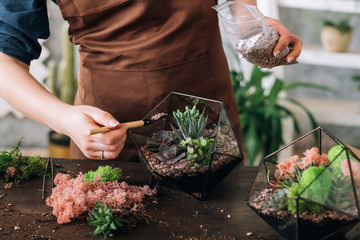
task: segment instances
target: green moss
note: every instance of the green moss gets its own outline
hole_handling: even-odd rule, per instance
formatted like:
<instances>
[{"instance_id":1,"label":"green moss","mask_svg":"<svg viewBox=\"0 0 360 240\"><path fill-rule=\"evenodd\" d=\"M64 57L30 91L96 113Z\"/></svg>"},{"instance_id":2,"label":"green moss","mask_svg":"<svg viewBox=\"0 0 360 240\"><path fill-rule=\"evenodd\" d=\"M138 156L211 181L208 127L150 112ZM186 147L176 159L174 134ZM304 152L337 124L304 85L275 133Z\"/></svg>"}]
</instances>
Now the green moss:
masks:
<instances>
[{"instance_id":1,"label":"green moss","mask_svg":"<svg viewBox=\"0 0 360 240\"><path fill-rule=\"evenodd\" d=\"M4 175L6 182L22 182L28 180L32 177L42 177L44 173L46 166L45 161L38 156L23 157L21 151L20 152L21 138L15 147L9 152L5 150L1 151L0 162L0 173ZM14 175L7 171L9 167L13 167L15 170Z\"/></svg>"},{"instance_id":2,"label":"green moss","mask_svg":"<svg viewBox=\"0 0 360 240\"><path fill-rule=\"evenodd\" d=\"M312 166L303 171L301 178L301 184L296 183L291 187L289 189L288 197L290 198L299 197L310 200L317 203L324 204L329 194L331 188L332 180L332 174L328 171L324 171L326 167L324 166ZM318 205L308 202L299 199L299 212L303 211L304 209L308 209L315 212L322 212L322 207ZM292 199L288 199L288 210L292 212L296 212L296 200ZM320 176L318 175L323 174Z\"/></svg>"},{"instance_id":3,"label":"green moss","mask_svg":"<svg viewBox=\"0 0 360 240\"><path fill-rule=\"evenodd\" d=\"M287 202L288 210L294 213L296 212L296 199L300 193L300 185L298 183L294 183L288 190L288 192L287 197L289 198ZM301 208L303 204L299 204L299 208L301 205ZM301 209L299 209L301 211L303 210ZM299 202L300 203L301 199Z\"/></svg>"},{"instance_id":4,"label":"green moss","mask_svg":"<svg viewBox=\"0 0 360 240\"><path fill-rule=\"evenodd\" d=\"M122 175L122 169L120 168L114 168L110 166L99 166L97 170L95 171L89 171L84 174L85 181L89 182L93 182L95 177L101 174L101 176L100 181L103 182L113 181L121 179Z\"/></svg>"},{"instance_id":5,"label":"green moss","mask_svg":"<svg viewBox=\"0 0 360 240\"><path fill-rule=\"evenodd\" d=\"M328 151L328 157L331 163L330 167L332 171L335 176L342 175L342 170L341 163L344 159L348 159L347 158L346 152L343 145L337 145L333 147ZM349 154L350 160L354 160L354 157L350 154L352 153L348 152Z\"/></svg>"}]
</instances>

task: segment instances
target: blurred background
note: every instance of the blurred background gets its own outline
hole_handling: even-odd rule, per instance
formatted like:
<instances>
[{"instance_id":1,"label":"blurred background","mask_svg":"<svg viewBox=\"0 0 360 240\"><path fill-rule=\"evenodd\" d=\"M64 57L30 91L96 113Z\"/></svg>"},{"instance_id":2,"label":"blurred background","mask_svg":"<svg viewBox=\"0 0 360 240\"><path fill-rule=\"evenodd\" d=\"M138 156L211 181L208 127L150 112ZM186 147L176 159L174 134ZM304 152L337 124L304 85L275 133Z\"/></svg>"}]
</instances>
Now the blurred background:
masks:
<instances>
[{"instance_id":1,"label":"blurred background","mask_svg":"<svg viewBox=\"0 0 360 240\"><path fill-rule=\"evenodd\" d=\"M273 116L280 116L281 126L275 125L260 126L253 125L259 129L254 133L249 133L249 129L243 129L244 152L247 152L246 141L255 140L260 148L256 156L251 156L251 160L247 160L247 165L257 165L262 157L272 152L274 146L266 147L272 143L261 139L275 139L281 144L286 144L313 129L313 125L309 116L313 117L317 125L323 126L342 142L360 148L360 26L360 0L258 0L258 7L264 15L279 19L295 34L303 40L304 46L298 64L285 67L279 67L269 70L260 70L238 57L224 33L223 36L224 47L232 74L235 91L243 97L250 93L239 92L243 85L251 85L256 78L261 82L264 90L264 103L263 107L268 114L266 97L273 88L276 78L285 85L301 82L303 86L308 83L308 87L303 87L299 86L291 89L282 88L275 101L281 108L271 109ZM21 115L0 99L0 150L12 148L23 137L21 147L23 155L32 155L49 156L49 129ZM48 0L51 37L42 42L43 50L40 59L32 62L31 67L31 72L44 86L50 73L48 64L52 61L61 62L63 47L62 41L63 35L62 29L64 22L57 6ZM335 49L327 44L338 40L325 40L334 36L345 35L349 40L349 45L342 49ZM240 116L244 122L249 121L249 125L256 124L246 119L251 112L242 99L238 104L241 109ZM328 87L328 90L310 87L311 83ZM276 109L285 109L288 114L277 114ZM289 96L299 104L289 101ZM75 53L75 73L76 69L77 56ZM269 116L264 113L264 118Z\"/></svg>"}]
</instances>

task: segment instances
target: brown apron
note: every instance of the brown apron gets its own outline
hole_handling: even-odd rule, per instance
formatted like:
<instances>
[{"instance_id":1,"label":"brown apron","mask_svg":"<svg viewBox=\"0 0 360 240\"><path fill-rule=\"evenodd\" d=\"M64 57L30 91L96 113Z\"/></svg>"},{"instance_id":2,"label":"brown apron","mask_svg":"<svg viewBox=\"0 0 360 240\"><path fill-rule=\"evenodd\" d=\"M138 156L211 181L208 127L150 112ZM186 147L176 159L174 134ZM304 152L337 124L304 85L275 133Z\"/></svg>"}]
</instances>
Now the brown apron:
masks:
<instances>
[{"instance_id":1,"label":"brown apron","mask_svg":"<svg viewBox=\"0 0 360 240\"><path fill-rule=\"evenodd\" d=\"M173 91L219 100L225 103L235 131L240 141L240 126L237 108L230 79L229 70L222 46L218 25L217 12L210 7L216 4L216 0L109 0L105 1L95 0L57 0L64 19L68 21L70 26L69 31L71 42L80 45L80 67L77 97L75 104L85 104L95 106L111 113L118 121L123 122L141 119L166 96ZM126 144L119 157L123 161L133 161L137 159L136 150L129 135ZM72 149L72 158L86 158L75 145Z\"/></svg>"}]
</instances>

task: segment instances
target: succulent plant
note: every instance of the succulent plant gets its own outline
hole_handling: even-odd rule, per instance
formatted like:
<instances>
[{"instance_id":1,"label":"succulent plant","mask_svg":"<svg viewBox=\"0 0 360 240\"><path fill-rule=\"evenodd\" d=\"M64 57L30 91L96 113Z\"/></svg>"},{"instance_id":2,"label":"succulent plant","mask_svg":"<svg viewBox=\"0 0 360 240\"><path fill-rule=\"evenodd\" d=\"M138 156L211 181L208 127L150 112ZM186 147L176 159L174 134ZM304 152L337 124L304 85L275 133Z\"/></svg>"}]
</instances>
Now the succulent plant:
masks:
<instances>
[{"instance_id":1,"label":"succulent plant","mask_svg":"<svg viewBox=\"0 0 360 240\"><path fill-rule=\"evenodd\" d=\"M209 164L209 160L208 156L205 155L210 152L212 151L214 139L213 138L209 139L210 138L199 137L201 138L195 139L187 138L184 142L184 140L180 142L181 145L187 147L187 159L189 160L193 159L193 161L189 162L189 165L193 165L197 167L200 167L199 163L201 163L205 165Z\"/></svg>"},{"instance_id":2,"label":"succulent plant","mask_svg":"<svg viewBox=\"0 0 360 240\"><path fill-rule=\"evenodd\" d=\"M190 137L192 139L197 139L204 136L205 133L208 116L205 117L205 108L202 113L203 114L199 114L199 110L196 109L196 105L191 109L187 106L185 108L185 112L181 113L178 109L177 112L173 112L174 119L173 119L179 128L178 131L171 123L171 127L174 132L174 134L180 141L185 140ZM214 133L215 129L207 135L208 138Z\"/></svg>"},{"instance_id":3,"label":"succulent plant","mask_svg":"<svg viewBox=\"0 0 360 240\"><path fill-rule=\"evenodd\" d=\"M187 158L189 161L189 165L194 165L197 167L201 166L199 163L205 164L209 164L209 159L207 156L203 156L212 151L214 139L210 137L212 136L216 129L205 135L206 126L207 124L208 116L205 117L205 108L201 114L200 114L195 104L191 110L186 106L183 113L178 110L174 113L173 111L174 121L177 125L179 129L176 129L171 123L171 127L174 132L176 139L180 141L180 145L187 148Z\"/></svg>"},{"instance_id":4,"label":"succulent plant","mask_svg":"<svg viewBox=\"0 0 360 240\"><path fill-rule=\"evenodd\" d=\"M351 207L351 205L354 199L354 196L352 196L353 191L353 187L352 185L350 176L345 176L341 174L337 174L339 175L333 175L332 178L332 185L330 191L330 193L326 202L326 205L334 208L337 209L343 210L349 207Z\"/></svg>"},{"instance_id":5,"label":"succulent plant","mask_svg":"<svg viewBox=\"0 0 360 240\"><path fill-rule=\"evenodd\" d=\"M94 208L90 214L89 213L88 222L89 224L96 227L95 231L93 233L94 237L102 233L104 236L104 238L107 238L109 234L112 230L116 230L121 227L126 223L126 220L118 218L117 217L113 215L113 213L111 209L105 202L101 201L97 201Z\"/></svg>"},{"instance_id":6,"label":"succulent plant","mask_svg":"<svg viewBox=\"0 0 360 240\"><path fill-rule=\"evenodd\" d=\"M164 144L160 146L159 151L159 152L156 157L157 157L158 160L164 162L169 162L172 164L176 163L178 161L186 156L186 153L181 150L182 149L175 145L172 145L169 148L169 146L165 144Z\"/></svg>"},{"instance_id":7,"label":"succulent plant","mask_svg":"<svg viewBox=\"0 0 360 240\"><path fill-rule=\"evenodd\" d=\"M269 208L273 211L277 211L286 210L287 202L288 189L286 188L282 188L284 189L276 189L273 193L273 194L267 197L266 200L266 205L264 205L265 208Z\"/></svg>"},{"instance_id":8,"label":"succulent plant","mask_svg":"<svg viewBox=\"0 0 360 240\"><path fill-rule=\"evenodd\" d=\"M157 133L154 133L152 137L153 138L150 138L146 139L146 143L149 149L150 150L154 152L160 151L159 150L160 146L165 144L166 145L170 144L173 140L173 138L171 134L170 135L168 131L161 131Z\"/></svg>"}]
</instances>

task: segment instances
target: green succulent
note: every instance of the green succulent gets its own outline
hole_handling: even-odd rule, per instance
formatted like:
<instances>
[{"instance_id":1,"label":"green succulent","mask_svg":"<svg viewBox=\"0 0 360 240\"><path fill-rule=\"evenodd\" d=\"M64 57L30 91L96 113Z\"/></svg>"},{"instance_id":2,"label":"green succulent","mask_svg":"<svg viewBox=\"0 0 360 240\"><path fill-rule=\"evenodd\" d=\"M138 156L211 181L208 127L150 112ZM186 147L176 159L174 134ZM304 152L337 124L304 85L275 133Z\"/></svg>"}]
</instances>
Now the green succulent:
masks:
<instances>
[{"instance_id":1,"label":"green succulent","mask_svg":"<svg viewBox=\"0 0 360 240\"><path fill-rule=\"evenodd\" d=\"M205 134L206 127L208 119L208 116L205 116L205 110L204 108L201 114L196 108L195 104L191 110L187 105L184 113L179 110L173 112L174 119L172 120L177 124L178 128L177 130L171 123L171 127L177 140L179 141L181 146L185 147L187 150L187 158L189 161L189 165L193 165L200 168L200 164L209 164L209 158L205 155L212 151L214 139L210 137L212 136L216 129L216 128L207 134Z\"/></svg>"},{"instance_id":2,"label":"green succulent","mask_svg":"<svg viewBox=\"0 0 360 240\"><path fill-rule=\"evenodd\" d=\"M173 112L173 116L174 116L173 120L179 128L178 131L171 123L171 127L174 132L174 134L180 141L185 140L190 137L192 139L197 139L204 136L205 133L208 116L205 117L205 108L202 113L203 114L199 114L199 110L196 109L196 105L195 104L191 110L187 105L185 108L185 112L181 113L178 109L177 112ZM208 138L214 133L215 129L207 135Z\"/></svg>"},{"instance_id":3,"label":"green succulent","mask_svg":"<svg viewBox=\"0 0 360 240\"><path fill-rule=\"evenodd\" d=\"M265 201L266 201L266 205L264 205L265 208L269 208L273 211L277 211L286 210L287 206L287 201L288 189L286 188L282 188L284 189L276 189L273 193L273 194L267 197Z\"/></svg>"},{"instance_id":4,"label":"green succulent","mask_svg":"<svg viewBox=\"0 0 360 240\"><path fill-rule=\"evenodd\" d=\"M353 28L352 27L350 24L350 16L340 20L339 22L335 22L331 20L326 19L323 23L324 26L328 26L336 29L342 33L344 34L349 32L352 31Z\"/></svg>"},{"instance_id":5,"label":"green succulent","mask_svg":"<svg viewBox=\"0 0 360 240\"><path fill-rule=\"evenodd\" d=\"M353 191L353 188L350 177L340 174L338 175L333 175L332 178L332 183L330 191L328 198L326 202L326 205L339 210L343 210L349 207L351 207L351 205L354 200L354 196L352 195Z\"/></svg>"},{"instance_id":6,"label":"green succulent","mask_svg":"<svg viewBox=\"0 0 360 240\"><path fill-rule=\"evenodd\" d=\"M116 230L121 227L123 227L126 222L126 220L118 218L117 217L113 215L113 213L111 209L105 202L101 201L97 201L94 208L90 214L89 215L88 219L88 223L93 226L96 227L95 231L93 232L93 236L96 236L100 234L104 234L103 235L106 239L112 230Z\"/></svg>"},{"instance_id":7,"label":"green succulent","mask_svg":"<svg viewBox=\"0 0 360 240\"><path fill-rule=\"evenodd\" d=\"M151 151L155 152L159 151L160 146L166 144L166 145L170 144L173 140L173 138L171 134L170 135L168 131L159 131L161 132L154 133L152 137L145 140L148 147Z\"/></svg>"},{"instance_id":8,"label":"green succulent","mask_svg":"<svg viewBox=\"0 0 360 240\"><path fill-rule=\"evenodd\" d=\"M192 109L188 109L190 108L187 106L185 108L185 112L181 112L178 108L176 112L174 110L173 114L175 116L183 122L185 122L188 118L189 115L191 119L196 119L197 121L200 117L200 112L196 107L196 105L194 105ZM177 124L175 118L172 120Z\"/></svg>"},{"instance_id":9,"label":"green succulent","mask_svg":"<svg viewBox=\"0 0 360 240\"><path fill-rule=\"evenodd\" d=\"M180 149L180 148L175 145L171 145L170 147L166 144L160 145L159 152L156 157L159 161L164 162L168 162L172 164L176 163L178 161L186 156L186 153Z\"/></svg>"},{"instance_id":10,"label":"green succulent","mask_svg":"<svg viewBox=\"0 0 360 240\"><path fill-rule=\"evenodd\" d=\"M187 138L187 139L180 142L181 145L187 147L187 159L189 160L193 159L193 161L189 161L189 165L193 165L197 167L200 167L200 163L204 164L205 165L209 164L209 160L208 156L205 155L210 152L212 151L214 139L213 138L209 139L210 138L199 137L201 138L195 139Z\"/></svg>"}]
</instances>

